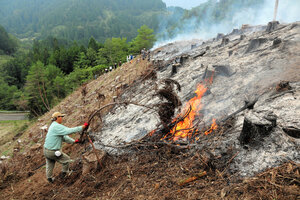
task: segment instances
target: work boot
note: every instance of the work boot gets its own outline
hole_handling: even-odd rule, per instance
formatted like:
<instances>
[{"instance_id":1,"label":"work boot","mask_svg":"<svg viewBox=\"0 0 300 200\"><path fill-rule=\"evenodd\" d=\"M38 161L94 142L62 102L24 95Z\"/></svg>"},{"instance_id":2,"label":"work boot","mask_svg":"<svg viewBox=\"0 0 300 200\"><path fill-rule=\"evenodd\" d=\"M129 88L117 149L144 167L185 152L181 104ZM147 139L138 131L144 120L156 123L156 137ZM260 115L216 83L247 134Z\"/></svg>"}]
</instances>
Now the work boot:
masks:
<instances>
[{"instance_id":1,"label":"work boot","mask_svg":"<svg viewBox=\"0 0 300 200\"><path fill-rule=\"evenodd\" d=\"M53 183L54 182L54 178L49 178L47 179L49 183Z\"/></svg>"},{"instance_id":2,"label":"work boot","mask_svg":"<svg viewBox=\"0 0 300 200\"><path fill-rule=\"evenodd\" d=\"M69 172L62 172L61 174L61 178L65 178L66 176L70 176L71 175L73 171L71 170L67 171Z\"/></svg>"}]
</instances>

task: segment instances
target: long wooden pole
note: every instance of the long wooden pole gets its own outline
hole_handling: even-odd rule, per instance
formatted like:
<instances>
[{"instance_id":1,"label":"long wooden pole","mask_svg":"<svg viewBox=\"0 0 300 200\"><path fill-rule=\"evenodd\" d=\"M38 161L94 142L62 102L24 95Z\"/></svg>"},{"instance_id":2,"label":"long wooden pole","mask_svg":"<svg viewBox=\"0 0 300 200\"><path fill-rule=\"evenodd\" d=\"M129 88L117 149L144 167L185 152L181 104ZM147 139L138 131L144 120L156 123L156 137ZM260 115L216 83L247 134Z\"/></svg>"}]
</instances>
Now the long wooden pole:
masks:
<instances>
[{"instance_id":1,"label":"long wooden pole","mask_svg":"<svg viewBox=\"0 0 300 200\"><path fill-rule=\"evenodd\" d=\"M101 167L103 168L103 166L100 160L99 156L93 143L91 139L87 133L87 135L88 139L93 149L94 153L96 156L98 162Z\"/></svg>"},{"instance_id":2,"label":"long wooden pole","mask_svg":"<svg viewBox=\"0 0 300 200\"><path fill-rule=\"evenodd\" d=\"M278 7L279 0L276 0L275 5L274 12L274 16L273 21L276 21L276 19Z\"/></svg>"}]
</instances>

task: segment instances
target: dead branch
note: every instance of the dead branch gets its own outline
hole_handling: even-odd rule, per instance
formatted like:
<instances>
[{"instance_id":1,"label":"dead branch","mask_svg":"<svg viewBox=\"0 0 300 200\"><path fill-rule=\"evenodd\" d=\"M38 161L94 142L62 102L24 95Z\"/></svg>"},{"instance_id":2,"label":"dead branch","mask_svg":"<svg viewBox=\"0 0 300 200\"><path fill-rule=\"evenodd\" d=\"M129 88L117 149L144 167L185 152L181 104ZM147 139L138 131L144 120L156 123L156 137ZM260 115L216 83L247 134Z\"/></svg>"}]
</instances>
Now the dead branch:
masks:
<instances>
[{"instance_id":1,"label":"dead branch","mask_svg":"<svg viewBox=\"0 0 300 200\"><path fill-rule=\"evenodd\" d=\"M288 93L290 93L294 94L295 92L295 90L286 90L288 91L284 91L279 94L274 95L270 96L267 100L266 98L266 101L270 101L275 99Z\"/></svg>"},{"instance_id":2,"label":"dead branch","mask_svg":"<svg viewBox=\"0 0 300 200\"><path fill-rule=\"evenodd\" d=\"M231 159L227 162L227 166L225 168L221 173L222 176L228 168L233 159L240 153L238 151L237 153L233 155Z\"/></svg>"},{"instance_id":3,"label":"dead branch","mask_svg":"<svg viewBox=\"0 0 300 200\"><path fill-rule=\"evenodd\" d=\"M178 91L181 91L181 85L176 81L172 79L171 79L167 78L169 79L164 79L161 81L165 83L165 89L169 89L169 87L172 91L174 87L175 84L176 86Z\"/></svg>"},{"instance_id":4,"label":"dead branch","mask_svg":"<svg viewBox=\"0 0 300 200\"><path fill-rule=\"evenodd\" d=\"M186 184L194 181L206 175L208 173L205 171L198 173L194 175L193 176L180 181L178 184L180 186L182 186Z\"/></svg>"},{"instance_id":5,"label":"dead branch","mask_svg":"<svg viewBox=\"0 0 300 200\"><path fill-rule=\"evenodd\" d=\"M153 107L136 103L137 102L132 102L126 101L124 102L116 102L107 104L103 106L97 110L90 114L89 118L87 123L90 124L91 120L102 110L110 106L117 105L122 105L126 106L130 104L131 104L139 106L145 107L149 109L156 110ZM80 134L80 139L78 139L82 142L83 142L83 138L87 131L87 129L83 130ZM101 119L101 116L100 117Z\"/></svg>"},{"instance_id":6,"label":"dead branch","mask_svg":"<svg viewBox=\"0 0 300 200\"><path fill-rule=\"evenodd\" d=\"M102 169L103 167L103 166L100 160L98 153L97 154L96 149L89 135L87 134L88 139L91 145L92 145L93 151L96 157L98 162L101 167Z\"/></svg>"},{"instance_id":7,"label":"dead branch","mask_svg":"<svg viewBox=\"0 0 300 200\"><path fill-rule=\"evenodd\" d=\"M43 82L42 87L43 85L43 90L46 101L49 109L50 111L50 105L47 97L47 93L45 89L45 83L43 80L42 84Z\"/></svg>"},{"instance_id":8,"label":"dead branch","mask_svg":"<svg viewBox=\"0 0 300 200\"><path fill-rule=\"evenodd\" d=\"M48 105L47 105L45 101L40 87L40 83L38 81L38 86L37 86L39 91L40 97L44 105L49 112L50 109Z\"/></svg>"},{"instance_id":9,"label":"dead branch","mask_svg":"<svg viewBox=\"0 0 300 200\"><path fill-rule=\"evenodd\" d=\"M128 148L133 147L131 148L144 147L154 147L162 145L166 145L171 147L175 147L180 149L184 149L189 148L195 146L197 146L197 144L189 144L185 143L179 144L173 144L168 142L164 140L163 141L157 142L149 142L133 141L129 143L122 145L109 145L98 142L100 143L98 144L104 147L115 148Z\"/></svg>"},{"instance_id":10,"label":"dead branch","mask_svg":"<svg viewBox=\"0 0 300 200\"><path fill-rule=\"evenodd\" d=\"M219 123L227 121L229 119L239 113L246 109L252 109L255 104L258 100L258 97L256 97L253 101L245 102L245 105L244 106L233 113L229 115L220 121L216 122L219 124Z\"/></svg>"}]
</instances>

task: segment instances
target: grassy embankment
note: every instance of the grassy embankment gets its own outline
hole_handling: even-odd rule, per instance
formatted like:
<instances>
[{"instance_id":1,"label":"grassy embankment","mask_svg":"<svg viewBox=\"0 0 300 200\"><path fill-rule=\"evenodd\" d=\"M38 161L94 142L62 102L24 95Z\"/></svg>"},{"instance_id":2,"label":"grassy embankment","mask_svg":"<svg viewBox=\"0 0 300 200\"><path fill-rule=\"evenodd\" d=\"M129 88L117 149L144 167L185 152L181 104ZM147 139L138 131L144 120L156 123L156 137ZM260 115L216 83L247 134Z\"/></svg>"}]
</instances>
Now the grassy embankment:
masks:
<instances>
[{"instance_id":1,"label":"grassy embankment","mask_svg":"<svg viewBox=\"0 0 300 200\"><path fill-rule=\"evenodd\" d=\"M7 121L0 121L0 156L4 155L7 156L11 156L13 152L14 147L17 143L18 138L24 133L28 126L29 122L29 120L11 120Z\"/></svg>"}]
</instances>

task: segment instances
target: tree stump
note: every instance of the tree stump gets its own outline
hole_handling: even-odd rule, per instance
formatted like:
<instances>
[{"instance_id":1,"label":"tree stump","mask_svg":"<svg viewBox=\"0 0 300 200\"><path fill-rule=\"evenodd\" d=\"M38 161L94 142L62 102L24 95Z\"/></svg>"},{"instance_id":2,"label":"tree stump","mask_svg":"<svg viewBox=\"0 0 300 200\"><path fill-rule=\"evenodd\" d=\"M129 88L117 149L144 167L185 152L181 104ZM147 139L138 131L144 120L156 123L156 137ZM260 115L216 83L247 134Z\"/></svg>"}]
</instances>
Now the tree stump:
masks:
<instances>
[{"instance_id":1,"label":"tree stump","mask_svg":"<svg viewBox=\"0 0 300 200\"><path fill-rule=\"evenodd\" d=\"M277 21L271 21L273 22L269 22L266 29L266 32L270 33L271 32L277 29L277 28L279 24L279 22Z\"/></svg>"},{"instance_id":2,"label":"tree stump","mask_svg":"<svg viewBox=\"0 0 300 200\"><path fill-rule=\"evenodd\" d=\"M250 40L250 42L246 51L245 52L245 53L249 53L254 51L259 48L262 44L266 43L268 40L267 38L258 38Z\"/></svg>"},{"instance_id":3,"label":"tree stump","mask_svg":"<svg viewBox=\"0 0 300 200\"><path fill-rule=\"evenodd\" d=\"M263 117L254 115L255 114L250 114L244 118L244 122L243 126L242 131L238 139L239 140L241 145L259 146L262 145L263 138L269 136L276 125L276 121L277 117L276 116L272 114L268 114L268 115Z\"/></svg>"},{"instance_id":4,"label":"tree stump","mask_svg":"<svg viewBox=\"0 0 300 200\"><path fill-rule=\"evenodd\" d=\"M98 162L97 157L94 151L90 151L92 152L87 152L84 154L83 155L83 162L82 175L85 175L89 173L93 170L96 170L101 168L101 167ZM96 150L96 152L98 155L100 163L103 163L106 157L106 152L105 152L101 150Z\"/></svg>"}]
</instances>

